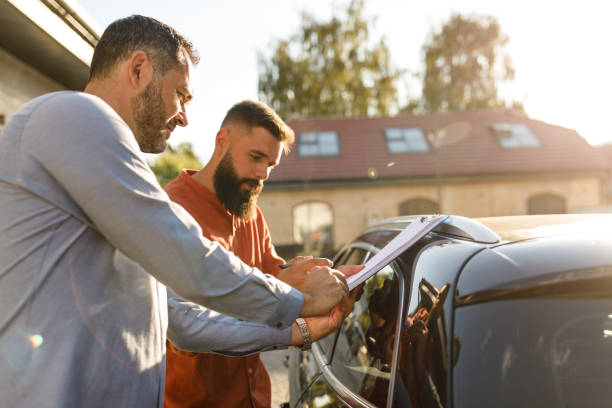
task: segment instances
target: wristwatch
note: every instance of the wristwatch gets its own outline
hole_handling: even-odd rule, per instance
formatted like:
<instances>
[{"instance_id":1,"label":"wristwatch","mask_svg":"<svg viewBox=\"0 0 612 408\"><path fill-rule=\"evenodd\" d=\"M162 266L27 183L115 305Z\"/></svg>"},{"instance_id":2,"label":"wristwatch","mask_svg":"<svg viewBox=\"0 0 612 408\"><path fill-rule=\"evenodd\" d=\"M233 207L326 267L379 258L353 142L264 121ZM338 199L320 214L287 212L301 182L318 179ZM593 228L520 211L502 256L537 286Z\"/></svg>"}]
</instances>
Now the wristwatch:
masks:
<instances>
[{"instance_id":1,"label":"wristwatch","mask_svg":"<svg viewBox=\"0 0 612 408\"><path fill-rule=\"evenodd\" d=\"M308 326L306 322L303 318L298 318L297 317L296 322L299 328L303 339L303 343L301 347L297 347L303 351L307 351L311 349L312 341L312 340Z\"/></svg>"}]
</instances>

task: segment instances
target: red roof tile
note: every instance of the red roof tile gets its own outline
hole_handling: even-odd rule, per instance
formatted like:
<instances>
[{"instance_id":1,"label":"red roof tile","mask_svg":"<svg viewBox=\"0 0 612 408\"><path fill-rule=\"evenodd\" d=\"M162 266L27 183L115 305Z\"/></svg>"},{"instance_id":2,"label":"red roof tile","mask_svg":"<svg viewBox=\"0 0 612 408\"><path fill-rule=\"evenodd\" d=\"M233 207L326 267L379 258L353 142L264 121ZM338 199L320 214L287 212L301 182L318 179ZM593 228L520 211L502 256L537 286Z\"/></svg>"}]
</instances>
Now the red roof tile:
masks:
<instances>
[{"instance_id":1,"label":"red roof tile","mask_svg":"<svg viewBox=\"0 0 612 408\"><path fill-rule=\"evenodd\" d=\"M447 175L464 175L589 170L604 169L608 167L602 151L588 144L576 131L531 119L519 112L502 110L413 115L378 118L318 118L294 120L289 123L296 133L296 143L288 156L283 157L279 166L272 173L268 183L294 181L312 181L354 179L367 179L369 169L376 169L379 179L410 176L435 176L435 156L434 152L420 153L392 154L388 152L384 132L388 128L421 128L424 134L456 122L467 122L472 126L467 136L456 143L441 147L439 154L441 174ZM312 130L325 131L337 131L340 151L339 156L317 157L298 157L299 132ZM539 138L541 146L536 148L503 149L491 129L491 125L497 123L523 123Z\"/></svg>"}]
</instances>

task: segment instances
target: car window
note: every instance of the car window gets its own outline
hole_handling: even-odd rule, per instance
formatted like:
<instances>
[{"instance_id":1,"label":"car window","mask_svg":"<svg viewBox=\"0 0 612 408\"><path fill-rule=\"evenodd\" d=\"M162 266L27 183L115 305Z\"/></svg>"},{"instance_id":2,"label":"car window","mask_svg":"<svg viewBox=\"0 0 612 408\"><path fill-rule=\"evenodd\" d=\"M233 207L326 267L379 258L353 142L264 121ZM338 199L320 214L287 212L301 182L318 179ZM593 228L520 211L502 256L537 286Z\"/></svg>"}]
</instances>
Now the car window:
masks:
<instances>
[{"instance_id":1,"label":"car window","mask_svg":"<svg viewBox=\"0 0 612 408\"><path fill-rule=\"evenodd\" d=\"M345 265L358 265L363 264L369 252L359 247L353 247L340 254L335 258L334 267ZM339 332L336 332L318 341L317 343L326 357L329 357L337 336Z\"/></svg>"},{"instance_id":2,"label":"car window","mask_svg":"<svg viewBox=\"0 0 612 408\"><path fill-rule=\"evenodd\" d=\"M400 257L406 266L413 265L412 285L406 313L403 324L399 345L399 357L397 367L397 376L394 386L394 406L431 407L442 407L447 398L448 358L448 338L447 329L449 313L445 308L450 307L450 299L446 302L457 266L451 261L453 252L461 247L449 241L430 236L424 238Z\"/></svg>"},{"instance_id":3,"label":"car window","mask_svg":"<svg viewBox=\"0 0 612 408\"><path fill-rule=\"evenodd\" d=\"M358 265L363 264L367 254L367 251L361 248L352 248L348 255L342 262L334 266L349 265Z\"/></svg>"},{"instance_id":4,"label":"car window","mask_svg":"<svg viewBox=\"0 0 612 408\"><path fill-rule=\"evenodd\" d=\"M394 405L418 407L442 407L446 396L447 353L446 348L446 336L444 307L450 286L449 282L438 289L423 277L416 286L418 290L418 302L414 310L409 310L402 329L399 345L400 349L394 398Z\"/></svg>"},{"instance_id":5,"label":"car window","mask_svg":"<svg viewBox=\"0 0 612 408\"><path fill-rule=\"evenodd\" d=\"M336 266L345 264L344 263L343 261L344 261L351 251L350 249L347 249L340 251L332 260Z\"/></svg>"},{"instance_id":6,"label":"car window","mask_svg":"<svg viewBox=\"0 0 612 408\"><path fill-rule=\"evenodd\" d=\"M572 299L575 295L562 299L518 299L483 303L460 307L456 311L455 332L456 364L453 370L453 398L455 407L491 406L502 407L596 407L609 406L612 399L612 299ZM601 287L610 288L610 281Z\"/></svg>"},{"instance_id":7,"label":"car window","mask_svg":"<svg viewBox=\"0 0 612 408\"><path fill-rule=\"evenodd\" d=\"M337 255L334 259L334 267L345 265L359 265L363 263L367 255L367 251L361 248L357 247L353 247L345 250Z\"/></svg>"},{"instance_id":8,"label":"car window","mask_svg":"<svg viewBox=\"0 0 612 408\"><path fill-rule=\"evenodd\" d=\"M362 296L355 306L351 314L347 317L339 331L336 345L331 361L331 370L333 374L343 385L356 394L378 406L386 406L391 373L397 317L400 309L400 300L398 282L394 277L393 266L389 265L365 282Z\"/></svg>"},{"instance_id":9,"label":"car window","mask_svg":"<svg viewBox=\"0 0 612 408\"><path fill-rule=\"evenodd\" d=\"M292 404L291 407L314 408L318 408L322 407L329 408L343 406L342 401L338 398L333 390L326 382L323 376L319 375L309 386L306 391L301 394L299 399L296 404Z\"/></svg>"}]
</instances>

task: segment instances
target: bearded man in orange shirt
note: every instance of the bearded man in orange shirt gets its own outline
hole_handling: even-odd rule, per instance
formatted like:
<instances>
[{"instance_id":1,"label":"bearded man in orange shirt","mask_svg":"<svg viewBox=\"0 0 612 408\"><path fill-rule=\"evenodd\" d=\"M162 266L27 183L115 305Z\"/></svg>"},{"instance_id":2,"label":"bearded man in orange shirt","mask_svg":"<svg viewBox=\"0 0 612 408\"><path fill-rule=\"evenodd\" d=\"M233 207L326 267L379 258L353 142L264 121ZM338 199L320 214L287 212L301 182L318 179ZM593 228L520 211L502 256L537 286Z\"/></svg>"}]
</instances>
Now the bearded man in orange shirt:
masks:
<instances>
[{"instance_id":1,"label":"bearded man in orange shirt","mask_svg":"<svg viewBox=\"0 0 612 408\"><path fill-rule=\"evenodd\" d=\"M272 109L260 102L244 101L232 107L228 112L216 136L214 153L208 164L200 171L185 170L176 179L164 188L171 199L184 207L197 221L208 239L219 242L226 250L231 251L249 265L273 274L291 284L291 279L299 278L294 271L292 278L288 269L279 276L279 266L285 262L277 254L272 243L266 223L256 201L270 172L279 163L283 148L286 152L294 139L293 132ZM262 408L271 406L271 386L269 376L257 353L239 357L229 357L218 354L182 351L168 341L166 364L165 407L245 407ZM331 331L330 323L326 321L323 330L315 326L314 340ZM303 262L327 267L331 266L331 262L325 259L312 259ZM295 344L296 332L301 333L296 327L292 327L291 344ZM276 345L285 346L289 344L289 331L286 339ZM343 319L335 317L333 325L338 326ZM292 264L301 262L305 259L295 259ZM176 303L169 301L170 308ZM169 317L172 322L172 313L170 309ZM355 272L347 269L345 273Z\"/></svg>"}]
</instances>

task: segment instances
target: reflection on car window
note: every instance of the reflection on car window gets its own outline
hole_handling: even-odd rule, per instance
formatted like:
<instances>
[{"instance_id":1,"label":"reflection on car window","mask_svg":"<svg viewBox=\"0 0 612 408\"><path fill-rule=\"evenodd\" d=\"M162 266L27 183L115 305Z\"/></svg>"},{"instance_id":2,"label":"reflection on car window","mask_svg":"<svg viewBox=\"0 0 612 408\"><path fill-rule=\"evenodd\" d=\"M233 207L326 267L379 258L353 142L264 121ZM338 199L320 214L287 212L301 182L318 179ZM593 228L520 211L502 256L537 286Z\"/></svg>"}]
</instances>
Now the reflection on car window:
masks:
<instances>
[{"instance_id":1,"label":"reflection on car window","mask_svg":"<svg viewBox=\"0 0 612 408\"><path fill-rule=\"evenodd\" d=\"M454 384L454 407L492 406L499 407L600 407L609 406L612 399L612 299L568 299L521 299L483 303L461 307L456 310L456 335L459 353L453 372Z\"/></svg>"},{"instance_id":2,"label":"reflection on car window","mask_svg":"<svg viewBox=\"0 0 612 408\"><path fill-rule=\"evenodd\" d=\"M345 265L359 265L363 263L367 254L366 250L359 248L351 248L345 250L337 255L334 261L334 267Z\"/></svg>"},{"instance_id":3,"label":"reflection on car window","mask_svg":"<svg viewBox=\"0 0 612 408\"><path fill-rule=\"evenodd\" d=\"M343 261L343 262L334 266L349 265L359 265L363 263L367 254L366 250L359 248L352 248L347 257Z\"/></svg>"},{"instance_id":4,"label":"reflection on car window","mask_svg":"<svg viewBox=\"0 0 612 408\"><path fill-rule=\"evenodd\" d=\"M314 380L306 392L304 392L297 404L291 406L306 408L306 407L319 408L331 408L341 406L342 402L337 397L334 392L325 381L323 377L320 375L314 379Z\"/></svg>"},{"instance_id":5,"label":"reflection on car window","mask_svg":"<svg viewBox=\"0 0 612 408\"><path fill-rule=\"evenodd\" d=\"M418 407L442 407L446 392L446 375L447 371L446 344L446 337L444 319L444 303L450 286L450 282L438 289L423 278L418 285L419 301L416 310L407 316L401 333L398 363L398 377L396 382L395 405Z\"/></svg>"},{"instance_id":6,"label":"reflection on car window","mask_svg":"<svg viewBox=\"0 0 612 408\"><path fill-rule=\"evenodd\" d=\"M351 313L344 322L339 334L331 365L332 372L347 388L378 406L386 406L390 379L397 317L399 310L399 290L397 281L394 277L392 267L388 265L374 276L365 282L363 294Z\"/></svg>"}]
</instances>

